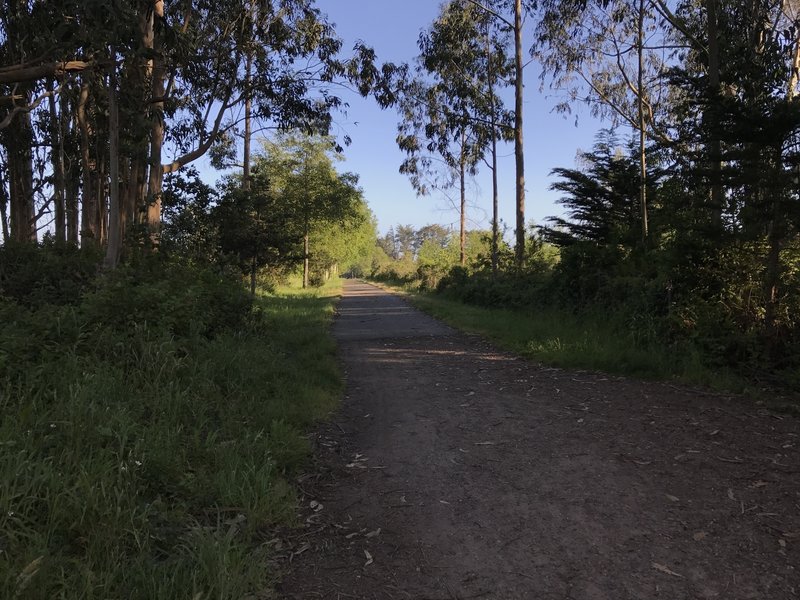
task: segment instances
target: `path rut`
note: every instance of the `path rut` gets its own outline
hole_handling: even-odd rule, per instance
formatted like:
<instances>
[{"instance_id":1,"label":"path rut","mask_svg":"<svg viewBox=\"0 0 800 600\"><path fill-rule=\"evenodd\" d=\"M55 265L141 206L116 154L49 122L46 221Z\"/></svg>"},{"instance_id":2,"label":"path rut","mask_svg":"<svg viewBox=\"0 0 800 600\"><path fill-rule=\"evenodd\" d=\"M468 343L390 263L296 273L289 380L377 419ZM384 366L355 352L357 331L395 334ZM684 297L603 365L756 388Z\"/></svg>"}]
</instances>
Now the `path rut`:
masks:
<instances>
[{"instance_id":1,"label":"path rut","mask_svg":"<svg viewBox=\"0 0 800 600\"><path fill-rule=\"evenodd\" d=\"M304 529L289 540L286 577L279 588L280 598L436 599L537 599L608 600L664 598L783 599L800 598L800 430L798 418L772 413L744 399L600 374L543 367L498 350L476 336L462 334L417 311L399 297L360 282L347 282L333 330L348 380L342 409L315 434L315 470L302 477Z\"/></svg>"}]
</instances>

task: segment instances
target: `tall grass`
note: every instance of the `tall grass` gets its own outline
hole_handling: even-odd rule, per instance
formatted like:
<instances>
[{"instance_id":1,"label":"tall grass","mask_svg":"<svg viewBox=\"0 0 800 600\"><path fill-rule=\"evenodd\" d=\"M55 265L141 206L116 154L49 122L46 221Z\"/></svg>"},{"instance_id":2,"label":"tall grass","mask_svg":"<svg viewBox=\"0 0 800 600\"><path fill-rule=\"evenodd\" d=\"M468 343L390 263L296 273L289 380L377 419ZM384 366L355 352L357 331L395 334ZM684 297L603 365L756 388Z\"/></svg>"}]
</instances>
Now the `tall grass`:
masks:
<instances>
[{"instance_id":1,"label":"tall grass","mask_svg":"<svg viewBox=\"0 0 800 600\"><path fill-rule=\"evenodd\" d=\"M670 379L728 389L741 389L745 383L724 369L712 369L704 365L701 354L689 344L677 346L660 343L655 335L648 334L646 322L633 327L615 322L613 317L587 314L577 315L569 311L550 308L522 310L497 309L470 305L434 294L419 293L409 295L409 299L419 308L458 328L485 336L504 348L542 363L558 367L586 369L656 379Z\"/></svg>"},{"instance_id":2,"label":"tall grass","mask_svg":"<svg viewBox=\"0 0 800 600\"><path fill-rule=\"evenodd\" d=\"M19 299L0 298L0 546L0 598L239 599L263 590L270 582L265 532L295 517L295 497L290 481L306 460L310 448L303 429L333 409L341 391L341 380L328 331L334 300L330 294L280 294L257 299L251 311L245 292L214 273L175 266L159 266L122 272L101 282L76 303L27 306Z\"/></svg>"}]
</instances>

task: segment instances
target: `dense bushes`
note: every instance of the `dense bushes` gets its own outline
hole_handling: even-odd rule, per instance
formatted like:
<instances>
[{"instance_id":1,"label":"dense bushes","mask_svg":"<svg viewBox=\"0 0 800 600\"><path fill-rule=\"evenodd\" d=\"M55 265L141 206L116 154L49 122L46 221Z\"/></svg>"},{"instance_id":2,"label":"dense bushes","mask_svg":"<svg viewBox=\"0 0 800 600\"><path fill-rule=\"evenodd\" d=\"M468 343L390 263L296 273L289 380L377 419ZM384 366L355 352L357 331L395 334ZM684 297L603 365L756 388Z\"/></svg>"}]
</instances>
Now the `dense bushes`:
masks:
<instances>
[{"instance_id":1,"label":"dense bushes","mask_svg":"<svg viewBox=\"0 0 800 600\"><path fill-rule=\"evenodd\" d=\"M48 239L41 248L31 244L22 244L8 243L0 247L0 294L3 298L10 299L27 306L37 306L50 303L57 304L74 304L80 301L84 292L93 285L101 259L99 251L81 250L70 244L56 244Z\"/></svg>"},{"instance_id":2,"label":"dense bushes","mask_svg":"<svg viewBox=\"0 0 800 600\"><path fill-rule=\"evenodd\" d=\"M79 274L92 260L76 250L47 249L0 252L3 294L0 300L0 492L0 598L240 598L260 590L270 575L260 543L264 529L294 518L293 489L287 482L305 460L308 448L301 429L331 409L341 386L331 344L324 335L332 310L328 300L311 297L262 299L254 312L237 276L153 258L100 277ZM64 279L74 278L69 287L51 285L59 268ZM44 267L36 275L16 266L26 261Z\"/></svg>"},{"instance_id":3,"label":"dense bushes","mask_svg":"<svg viewBox=\"0 0 800 600\"><path fill-rule=\"evenodd\" d=\"M797 318L800 313L800 280L796 274L787 278L782 293L777 335L769 335L764 326L764 290L751 275L757 269L752 265L742 265L754 253L744 248L727 248L724 252L701 254L696 262L688 264L685 253L677 257L675 247L621 255L617 250L590 244L579 244L562 249L560 262L550 269L504 270L494 275L487 269L470 270L454 266L436 289L444 297L479 306L514 309L528 314L543 311L550 315L557 311L586 323L603 322L629 343L642 350L671 348L678 353L693 353L707 370L733 370L745 378L783 387L797 387L798 378L792 375L800 365L800 349Z\"/></svg>"}]
</instances>

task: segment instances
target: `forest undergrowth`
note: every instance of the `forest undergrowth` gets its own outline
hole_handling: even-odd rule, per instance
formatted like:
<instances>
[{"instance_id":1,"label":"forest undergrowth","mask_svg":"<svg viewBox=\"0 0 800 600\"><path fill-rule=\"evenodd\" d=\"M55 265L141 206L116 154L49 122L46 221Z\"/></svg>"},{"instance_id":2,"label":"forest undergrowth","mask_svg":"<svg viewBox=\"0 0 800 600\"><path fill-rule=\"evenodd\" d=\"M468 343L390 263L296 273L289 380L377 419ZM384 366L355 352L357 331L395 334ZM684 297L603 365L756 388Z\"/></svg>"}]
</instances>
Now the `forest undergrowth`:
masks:
<instances>
[{"instance_id":1,"label":"forest undergrowth","mask_svg":"<svg viewBox=\"0 0 800 600\"><path fill-rule=\"evenodd\" d=\"M73 248L48 249L0 247L0 404L3 416L0 432L0 597L33 599L66 598L241 598L266 587L274 576L267 560L275 528L294 520L296 496L290 482L311 451L304 430L334 409L343 385L328 330L337 288L301 293L284 288L252 300L243 288L239 274L156 258L135 260L111 273L96 276L97 257Z\"/></svg>"}]
</instances>

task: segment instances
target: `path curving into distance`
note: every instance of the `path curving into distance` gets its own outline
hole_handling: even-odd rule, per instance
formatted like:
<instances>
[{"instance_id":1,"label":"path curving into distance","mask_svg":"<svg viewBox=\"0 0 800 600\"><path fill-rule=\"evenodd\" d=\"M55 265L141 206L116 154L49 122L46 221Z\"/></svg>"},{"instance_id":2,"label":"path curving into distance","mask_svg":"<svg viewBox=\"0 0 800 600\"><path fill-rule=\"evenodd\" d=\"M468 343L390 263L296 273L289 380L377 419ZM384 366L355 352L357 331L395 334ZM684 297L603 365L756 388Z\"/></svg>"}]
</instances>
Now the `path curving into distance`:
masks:
<instances>
[{"instance_id":1,"label":"path curving into distance","mask_svg":"<svg viewBox=\"0 0 800 600\"><path fill-rule=\"evenodd\" d=\"M797 599L800 590L800 419L763 410L748 401L670 385L539 366L493 348L479 337L460 333L417 311L399 297L364 283L348 280L333 329L348 381L342 409L315 434L315 469L298 480L303 492L302 532L290 534L284 557L288 573L278 592L281 598L449 600L479 598L508 600L741 599Z\"/></svg>"}]
</instances>

